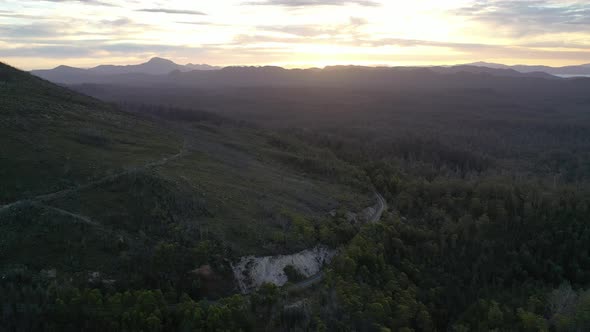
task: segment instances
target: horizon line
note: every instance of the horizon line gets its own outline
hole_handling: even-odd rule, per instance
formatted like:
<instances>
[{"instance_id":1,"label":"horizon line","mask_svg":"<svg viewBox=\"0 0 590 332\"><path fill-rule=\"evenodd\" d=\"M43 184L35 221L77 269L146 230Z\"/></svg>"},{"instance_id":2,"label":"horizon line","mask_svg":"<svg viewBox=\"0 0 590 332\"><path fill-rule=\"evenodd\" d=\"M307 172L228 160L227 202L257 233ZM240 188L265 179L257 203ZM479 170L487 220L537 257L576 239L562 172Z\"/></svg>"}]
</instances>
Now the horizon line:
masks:
<instances>
[{"instance_id":1,"label":"horizon line","mask_svg":"<svg viewBox=\"0 0 590 332\"><path fill-rule=\"evenodd\" d=\"M354 63L339 63L320 65L315 65L309 64L308 66L295 64L275 64L271 63L267 64L239 64L221 65L206 63L191 62L185 63L180 63L168 58L160 56L153 56L142 62L136 63L115 64L103 63L87 67L79 67L62 64L51 68L19 69L27 71L52 70L62 67L67 67L86 70L95 68L101 66L135 66L145 64L155 59L160 59L170 61L177 65L184 66L192 65L216 67L217 70L226 68L237 67L257 68L272 67L282 68L287 70L324 69L332 67L356 67L379 68L419 68L442 67L450 67L470 65L472 66L487 67L484 65L498 65L510 67L521 66L559 68L567 67L586 66L590 65L590 63L583 63L561 66L552 66L544 64L530 64L524 63L510 64L481 60L470 62L461 62L445 64L406 64L384 63L380 64ZM0 59L0 62L9 63Z\"/></svg>"}]
</instances>

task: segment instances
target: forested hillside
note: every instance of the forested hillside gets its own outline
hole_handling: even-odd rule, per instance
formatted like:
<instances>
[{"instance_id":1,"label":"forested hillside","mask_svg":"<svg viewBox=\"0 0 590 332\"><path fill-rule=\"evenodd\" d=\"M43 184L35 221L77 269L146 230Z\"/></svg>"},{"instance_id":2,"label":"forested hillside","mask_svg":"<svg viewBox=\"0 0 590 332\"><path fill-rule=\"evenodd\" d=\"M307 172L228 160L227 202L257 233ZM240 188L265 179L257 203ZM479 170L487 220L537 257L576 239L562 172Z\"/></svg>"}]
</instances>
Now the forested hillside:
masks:
<instances>
[{"instance_id":1,"label":"forested hillside","mask_svg":"<svg viewBox=\"0 0 590 332\"><path fill-rule=\"evenodd\" d=\"M155 93L179 106L196 102L200 107L282 130L312 145L329 149L341 158L362 168L389 203L390 211L380 224L367 226L356 236L334 263L326 281L315 293L290 298L275 307L284 309L274 327L326 328L330 330L448 330L461 331L514 330L533 331L546 330L571 331L587 329L589 320L585 314L589 282L587 237L589 233L590 119L587 79L549 81L515 78L473 77L463 73L472 80L472 87L430 89L416 86L395 90L386 85L380 88L327 87L256 87L201 90L189 97L182 88ZM137 96L151 88L132 88L112 93L110 87L78 86L81 90L124 103L137 101ZM554 85L551 92L540 87ZM510 84L496 84L503 79Z\"/></svg>"},{"instance_id":2,"label":"forested hillside","mask_svg":"<svg viewBox=\"0 0 590 332\"><path fill-rule=\"evenodd\" d=\"M182 302L196 311L195 301L220 298L238 292L231 269L231 262L244 255L289 253L312 247L320 243L333 244L351 237L350 232L335 236L340 226L333 221L328 212L337 209L357 211L369 204L372 193L370 181L362 169L340 159L327 149L309 146L300 140L208 113L169 108L138 114L135 108L121 109L73 92L2 64L0 68L1 121L0 170L0 296L2 303L0 326L9 331L40 330L120 329L145 330L157 326L180 326L181 321L164 314L170 312L184 313ZM143 303L138 315L128 318L131 303ZM207 279L198 273L201 266L207 266ZM165 309L156 307L165 298L166 304ZM215 317L213 324L221 324L225 321Z\"/></svg>"},{"instance_id":3,"label":"forested hillside","mask_svg":"<svg viewBox=\"0 0 590 332\"><path fill-rule=\"evenodd\" d=\"M0 77L4 119L2 155L2 183L15 183L0 192L4 206L0 209L2 277L0 295L3 300L2 321L7 330L103 331L108 330L149 331L187 330L236 331L582 331L590 329L590 185L590 105L588 81L461 74L451 77L456 86L428 88L359 87L358 82L330 86L228 87L211 89L81 86L74 88L119 104L115 108L5 67ZM238 295L230 270L239 256L290 253L319 244L339 249L337 256L312 285L296 287L302 276L290 268L291 283L281 288L267 284L249 295ZM362 223L348 216L371 204L374 190L386 198L388 209L377 223ZM86 120L83 124L58 131L59 119L71 113ZM37 159L44 160L46 175L36 172ZM14 178L21 174L32 181L25 186ZM46 92L26 96L22 87ZM213 270L213 277L201 273L206 265ZM43 138L24 140L35 133L45 133ZM43 148L48 138L57 140Z\"/></svg>"}]
</instances>

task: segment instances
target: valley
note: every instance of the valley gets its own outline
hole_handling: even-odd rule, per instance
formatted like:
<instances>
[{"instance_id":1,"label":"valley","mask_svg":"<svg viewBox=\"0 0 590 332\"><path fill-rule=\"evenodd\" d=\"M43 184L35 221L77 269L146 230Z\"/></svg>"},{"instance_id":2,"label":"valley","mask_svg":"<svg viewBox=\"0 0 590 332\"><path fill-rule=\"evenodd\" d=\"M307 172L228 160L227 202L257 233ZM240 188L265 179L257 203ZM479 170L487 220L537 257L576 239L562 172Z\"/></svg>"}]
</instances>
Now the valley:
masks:
<instances>
[{"instance_id":1,"label":"valley","mask_svg":"<svg viewBox=\"0 0 590 332\"><path fill-rule=\"evenodd\" d=\"M49 321L54 330L109 330L113 326L147 331L150 321L163 330L287 330L471 330L552 328L558 330L582 327L588 281L587 270L590 162L589 80L583 78L561 79L545 74L465 66L424 69L341 67L302 71L260 67L175 72L170 74L100 74L100 83L81 74L72 85L60 86L5 65L0 65L0 139L0 263L0 294L6 295L4 321L12 329L35 329ZM574 298L565 312L551 306L565 293ZM16 311L20 302L29 303L25 309ZM47 321L35 314L44 311Z\"/></svg>"},{"instance_id":2,"label":"valley","mask_svg":"<svg viewBox=\"0 0 590 332\"><path fill-rule=\"evenodd\" d=\"M125 1L121 0L0 0L0 332L590 332L590 0L462 0L458 1L314 0Z\"/></svg>"}]
</instances>

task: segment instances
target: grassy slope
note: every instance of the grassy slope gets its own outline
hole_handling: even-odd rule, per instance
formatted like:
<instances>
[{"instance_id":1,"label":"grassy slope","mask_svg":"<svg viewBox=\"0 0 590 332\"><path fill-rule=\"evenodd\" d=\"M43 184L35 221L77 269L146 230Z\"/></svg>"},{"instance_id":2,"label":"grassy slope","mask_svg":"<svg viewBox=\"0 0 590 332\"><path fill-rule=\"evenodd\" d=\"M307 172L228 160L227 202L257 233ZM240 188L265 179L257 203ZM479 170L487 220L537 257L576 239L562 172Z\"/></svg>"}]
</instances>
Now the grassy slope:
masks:
<instances>
[{"instance_id":1,"label":"grassy slope","mask_svg":"<svg viewBox=\"0 0 590 332\"><path fill-rule=\"evenodd\" d=\"M213 240L223 245L216 253L225 257L297 250L311 244L306 239L284 235L295 231L292 221L297 217L307 220L324 218L328 211L339 206L358 209L371 203L362 190L363 174L323 150L314 150L301 143L249 128L198 122L161 125L156 121L120 112L93 99L82 96L0 64L0 122L0 205L81 185L79 189L51 199L18 205L0 213L0 264L24 264L35 270L52 267L71 274L99 271L117 279L126 277L130 272L140 275L142 269L156 270L165 268L154 263L155 248L161 241L176 244L182 257L188 257L187 267L209 262L209 256L200 261L189 259L202 240ZM180 157L152 167L141 166L178 153L183 145L186 152ZM90 186L83 185L110 174L120 174Z\"/></svg>"},{"instance_id":2,"label":"grassy slope","mask_svg":"<svg viewBox=\"0 0 590 332\"><path fill-rule=\"evenodd\" d=\"M0 205L81 184L123 168L140 165L176 153L182 144L181 138L176 135L158 128L153 123L119 112L96 100L80 95L4 65L0 65L0 140L0 182L2 186L0 193Z\"/></svg>"}]
</instances>

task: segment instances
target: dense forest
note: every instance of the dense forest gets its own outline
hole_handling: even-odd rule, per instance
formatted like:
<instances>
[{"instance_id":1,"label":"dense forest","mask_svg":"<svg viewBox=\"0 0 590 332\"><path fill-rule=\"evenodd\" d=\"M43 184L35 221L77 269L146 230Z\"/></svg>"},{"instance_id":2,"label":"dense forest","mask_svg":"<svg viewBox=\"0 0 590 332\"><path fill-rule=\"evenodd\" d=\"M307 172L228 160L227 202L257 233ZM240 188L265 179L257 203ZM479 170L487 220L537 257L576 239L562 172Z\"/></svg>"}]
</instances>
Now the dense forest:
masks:
<instances>
[{"instance_id":1,"label":"dense forest","mask_svg":"<svg viewBox=\"0 0 590 332\"><path fill-rule=\"evenodd\" d=\"M238 295L211 302L201 297L198 283L190 285L175 282L173 271L181 275L183 268L181 262L198 258L182 258L181 252L156 259L171 273L165 276L176 288L164 287L132 291L102 286L98 288L77 287L51 277L51 270L40 276L31 274L26 269L14 270L2 279L3 316L9 329L20 330L46 328L57 331L76 330L98 331L123 329L135 331L184 330L256 330L299 329L303 330L416 331L450 330L457 331L519 330L526 331L578 331L590 328L590 295L585 290L590 281L590 231L588 220L590 213L590 194L587 186L580 183L526 178L509 173L492 172L500 163L491 159L478 159L469 154L440 146L428 148L429 153L405 154L393 149L391 155L376 157L371 161L359 156L356 160L391 205L390 211L376 225L352 226L341 218L329 222L331 230L321 230L326 224L313 224L315 241L346 247L329 269L325 282L312 291L293 294L270 285L247 297ZM293 140L273 135L273 143L288 149ZM203 261L212 261L209 253L203 253ZM308 139L318 140L319 135Z\"/></svg>"},{"instance_id":2,"label":"dense forest","mask_svg":"<svg viewBox=\"0 0 590 332\"><path fill-rule=\"evenodd\" d=\"M551 95L546 98L466 89L440 92L417 91L407 95L363 90L322 92L317 89L259 89L244 98L243 91L231 90L220 92L224 96L235 93L234 99L206 97L204 109L173 105L119 100L119 109L171 128L188 123L207 133L257 133L236 140L250 139L258 158L295 170L309 179L320 179L384 195L389 208L378 223L363 224L348 222L344 205L332 216L308 216L295 213L295 208L284 209L280 216L289 225L252 245L267 244L269 250L288 251L319 243L341 249L319 284L304 290L267 284L249 295L234 294L230 280L217 281L226 291L211 292L212 281L186 273L197 265L209 264L219 271L226 270L238 247L222 232L203 235L203 230L178 221L173 208L186 209L191 204L160 194L167 204L157 205L151 196L145 205L156 204L158 213L139 214L152 223L142 223L133 219L120 225L129 236L122 241L109 232L80 244L72 240L72 250L84 250L96 246L118 256L114 270L126 269L130 280L111 282L97 275L56 274L53 269L41 269L42 263L3 264L0 279L0 331L201 331L492 331L584 331L590 329L590 120L588 95L566 100ZM159 193L166 193L172 182L141 173L119 186L160 186ZM31 218L24 214L2 220L11 230ZM276 101L256 98L270 94L288 104L279 112L272 108ZM39 226L36 234L53 234L50 226ZM77 266L74 254L63 266ZM209 207L192 207L207 216ZM78 225L77 235L83 234L86 226ZM235 237L252 240L242 232ZM226 112L214 112L227 105ZM299 277L292 272L292 283Z\"/></svg>"}]
</instances>

